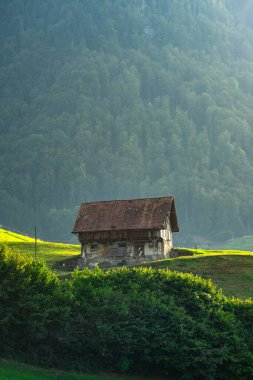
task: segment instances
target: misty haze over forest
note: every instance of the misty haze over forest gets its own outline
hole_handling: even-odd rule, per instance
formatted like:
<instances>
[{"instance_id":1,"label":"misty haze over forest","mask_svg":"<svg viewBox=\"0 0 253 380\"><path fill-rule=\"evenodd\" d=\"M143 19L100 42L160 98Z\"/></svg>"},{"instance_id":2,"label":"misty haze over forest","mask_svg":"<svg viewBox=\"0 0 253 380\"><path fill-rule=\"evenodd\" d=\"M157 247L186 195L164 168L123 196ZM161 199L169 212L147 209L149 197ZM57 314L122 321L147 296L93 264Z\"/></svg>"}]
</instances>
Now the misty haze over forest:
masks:
<instances>
[{"instance_id":1,"label":"misty haze over forest","mask_svg":"<svg viewBox=\"0 0 253 380\"><path fill-rule=\"evenodd\" d=\"M253 233L253 2L248 0L59 0L0 0L0 224L31 234L36 224L41 238L50 240L75 241L70 234L80 202L98 200L175 195L180 228L177 238L178 244L192 245L201 238L215 242Z\"/></svg>"}]
</instances>

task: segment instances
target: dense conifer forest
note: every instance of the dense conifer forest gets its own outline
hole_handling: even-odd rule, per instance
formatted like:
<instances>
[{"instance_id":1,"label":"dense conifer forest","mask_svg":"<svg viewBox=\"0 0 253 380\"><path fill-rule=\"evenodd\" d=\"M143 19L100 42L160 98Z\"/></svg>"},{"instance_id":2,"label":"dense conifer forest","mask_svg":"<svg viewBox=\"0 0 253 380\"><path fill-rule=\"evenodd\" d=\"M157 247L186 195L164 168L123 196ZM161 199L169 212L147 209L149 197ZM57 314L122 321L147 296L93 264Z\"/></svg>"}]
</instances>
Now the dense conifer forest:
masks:
<instances>
[{"instance_id":1,"label":"dense conifer forest","mask_svg":"<svg viewBox=\"0 0 253 380\"><path fill-rule=\"evenodd\" d=\"M28 232L37 224L42 238L68 241L79 202L95 200L166 195L175 195L181 230L181 242L192 243L197 235L216 241L253 233L253 5L251 0L60 0L0 0L0 211L0 224Z\"/></svg>"}]
</instances>

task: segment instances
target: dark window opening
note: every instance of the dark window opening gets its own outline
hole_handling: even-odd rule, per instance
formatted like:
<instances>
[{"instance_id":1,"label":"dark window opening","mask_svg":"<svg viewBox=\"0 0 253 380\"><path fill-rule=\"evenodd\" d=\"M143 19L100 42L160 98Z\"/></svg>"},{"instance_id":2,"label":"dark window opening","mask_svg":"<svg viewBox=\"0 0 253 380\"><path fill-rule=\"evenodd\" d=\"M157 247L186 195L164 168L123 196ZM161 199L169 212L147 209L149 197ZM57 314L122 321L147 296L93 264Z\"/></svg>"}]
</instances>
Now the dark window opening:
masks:
<instances>
[{"instance_id":1,"label":"dark window opening","mask_svg":"<svg viewBox=\"0 0 253 380\"><path fill-rule=\"evenodd\" d=\"M135 247L135 256L137 256L142 257L140 256L145 256L144 253L144 244L137 244Z\"/></svg>"}]
</instances>

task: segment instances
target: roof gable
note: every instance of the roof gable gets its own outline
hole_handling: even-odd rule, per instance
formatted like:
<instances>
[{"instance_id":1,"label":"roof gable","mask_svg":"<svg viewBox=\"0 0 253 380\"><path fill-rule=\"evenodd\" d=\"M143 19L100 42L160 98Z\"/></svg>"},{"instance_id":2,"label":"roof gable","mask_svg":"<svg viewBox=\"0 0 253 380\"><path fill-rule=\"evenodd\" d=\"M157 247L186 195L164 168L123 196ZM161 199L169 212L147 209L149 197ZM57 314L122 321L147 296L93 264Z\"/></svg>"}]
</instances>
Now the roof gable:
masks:
<instances>
[{"instance_id":1,"label":"roof gable","mask_svg":"<svg viewBox=\"0 0 253 380\"><path fill-rule=\"evenodd\" d=\"M75 233L91 231L124 230L133 229L165 229L169 220L170 222L172 231L175 232L179 231L175 205L173 196L166 197L121 200L82 203L80 206L79 213L76 220L74 228L72 232Z\"/></svg>"}]
</instances>

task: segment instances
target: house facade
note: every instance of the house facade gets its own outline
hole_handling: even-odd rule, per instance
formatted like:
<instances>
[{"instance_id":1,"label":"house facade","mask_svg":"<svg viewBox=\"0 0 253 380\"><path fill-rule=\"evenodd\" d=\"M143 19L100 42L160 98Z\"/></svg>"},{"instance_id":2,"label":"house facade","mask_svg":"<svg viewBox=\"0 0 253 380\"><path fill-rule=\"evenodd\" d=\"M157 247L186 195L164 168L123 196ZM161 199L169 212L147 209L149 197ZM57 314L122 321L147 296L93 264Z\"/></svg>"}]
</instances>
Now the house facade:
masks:
<instances>
[{"instance_id":1,"label":"house facade","mask_svg":"<svg viewBox=\"0 0 253 380\"><path fill-rule=\"evenodd\" d=\"M81 256L84 266L93 263L99 263L103 262L114 263L137 261L144 261L155 260L168 257L169 253L172 248L172 233L179 231L178 223L174 198L173 196L164 197L137 199L107 201L82 203L72 233L76 234L81 244Z\"/></svg>"}]
</instances>

